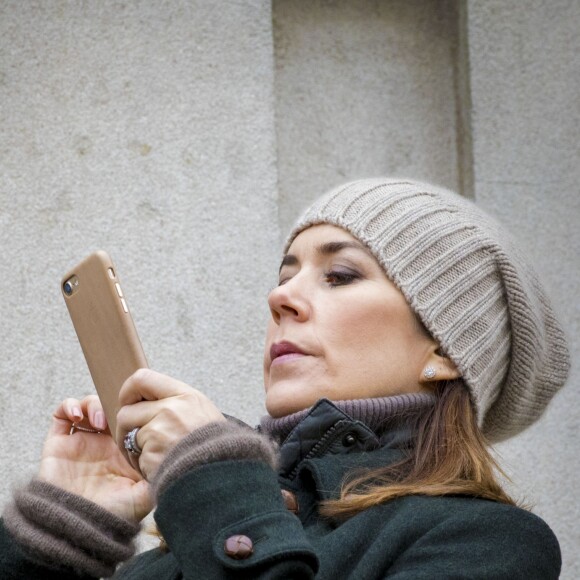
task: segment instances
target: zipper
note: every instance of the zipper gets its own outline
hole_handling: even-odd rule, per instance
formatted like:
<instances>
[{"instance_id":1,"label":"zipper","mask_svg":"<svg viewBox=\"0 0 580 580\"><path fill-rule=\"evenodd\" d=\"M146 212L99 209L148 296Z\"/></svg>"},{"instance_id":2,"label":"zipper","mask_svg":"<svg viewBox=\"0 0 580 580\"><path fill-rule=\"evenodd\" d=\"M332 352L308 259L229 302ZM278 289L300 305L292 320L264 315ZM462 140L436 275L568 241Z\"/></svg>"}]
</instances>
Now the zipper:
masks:
<instances>
[{"instance_id":1,"label":"zipper","mask_svg":"<svg viewBox=\"0 0 580 580\"><path fill-rule=\"evenodd\" d=\"M307 460L323 454L328 448L332 442L328 443L328 441L331 437L338 429L338 424L333 424L327 431L313 447L304 458L300 460L296 466L288 476L288 480L293 480L297 474L300 466L303 462Z\"/></svg>"}]
</instances>

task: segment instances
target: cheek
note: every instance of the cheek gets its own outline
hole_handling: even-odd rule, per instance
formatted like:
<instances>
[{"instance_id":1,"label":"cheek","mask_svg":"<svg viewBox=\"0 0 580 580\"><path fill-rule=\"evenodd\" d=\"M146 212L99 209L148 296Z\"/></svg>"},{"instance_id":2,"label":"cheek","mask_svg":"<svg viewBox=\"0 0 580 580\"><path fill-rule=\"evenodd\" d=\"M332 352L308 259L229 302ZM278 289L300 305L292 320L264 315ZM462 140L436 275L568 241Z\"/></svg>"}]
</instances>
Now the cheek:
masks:
<instances>
[{"instance_id":1,"label":"cheek","mask_svg":"<svg viewBox=\"0 0 580 580\"><path fill-rule=\"evenodd\" d=\"M350 358L353 356L360 359L376 356L376 350L380 351L382 356L390 352L405 352L414 341L414 323L413 316L404 302L402 305L398 300L386 301L384 295L374 299L370 298L358 307L353 307L352 303L335 310L332 314L334 321L333 327L334 331L328 335L328 344L343 348L342 354Z\"/></svg>"},{"instance_id":2,"label":"cheek","mask_svg":"<svg viewBox=\"0 0 580 580\"><path fill-rule=\"evenodd\" d=\"M317 325L320 341L326 351L327 360L332 360L337 364L349 364L348 361L354 358L359 359L365 351L369 352L374 349L369 348L374 341L379 340L380 335L386 334L386 317L384 313L384 304L379 308L374 307L374 303L362 306L354 306L352 302L346 302L336 307L326 310L323 324Z\"/></svg>"},{"instance_id":3,"label":"cheek","mask_svg":"<svg viewBox=\"0 0 580 580\"><path fill-rule=\"evenodd\" d=\"M385 329L393 324L397 315L396 311L382 296L377 299L372 297L362 301L357 304L345 304L337 315L341 320L341 327L351 334L364 331L365 335L385 332Z\"/></svg>"}]
</instances>

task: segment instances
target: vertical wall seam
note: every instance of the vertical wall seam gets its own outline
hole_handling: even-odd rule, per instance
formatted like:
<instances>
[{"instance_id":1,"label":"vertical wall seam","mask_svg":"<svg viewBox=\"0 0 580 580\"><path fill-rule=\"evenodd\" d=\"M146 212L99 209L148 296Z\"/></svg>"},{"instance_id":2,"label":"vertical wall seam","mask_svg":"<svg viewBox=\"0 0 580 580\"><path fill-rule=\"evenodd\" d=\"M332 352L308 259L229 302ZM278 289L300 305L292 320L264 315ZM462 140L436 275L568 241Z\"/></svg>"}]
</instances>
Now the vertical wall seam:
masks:
<instances>
[{"instance_id":1,"label":"vertical wall seam","mask_svg":"<svg viewBox=\"0 0 580 580\"><path fill-rule=\"evenodd\" d=\"M280 249L283 245L285 233L282 227L282 211L281 213L282 197L279 161L280 157L279 119L278 102L278 85L277 64L278 60L276 34L277 34L276 13L274 4L274 0L269 1L270 8L271 40L272 70L272 85L271 89L273 118L274 144L274 161L276 176L275 180L276 194L276 203L278 238L278 245Z\"/></svg>"},{"instance_id":2,"label":"vertical wall seam","mask_svg":"<svg viewBox=\"0 0 580 580\"><path fill-rule=\"evenodd\" d=\"M474 185L474 168L472 130L472 122L471 74L469 54L468 13L467 0L455 0L456 36L457 41L454 50L454 86L456 106L456 137L459 189L462 195L471 199L475 198Z\"/></svg>"}]
</instances>

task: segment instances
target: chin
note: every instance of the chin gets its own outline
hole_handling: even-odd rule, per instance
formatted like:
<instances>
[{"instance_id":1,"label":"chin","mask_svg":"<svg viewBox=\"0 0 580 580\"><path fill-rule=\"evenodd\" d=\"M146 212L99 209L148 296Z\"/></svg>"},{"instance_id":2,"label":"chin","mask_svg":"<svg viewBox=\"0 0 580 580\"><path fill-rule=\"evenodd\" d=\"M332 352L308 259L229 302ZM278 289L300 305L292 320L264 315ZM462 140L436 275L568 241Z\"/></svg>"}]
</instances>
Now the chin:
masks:
<instances>
[{"instance_id":1,"label":"chin","mask_svg":"<svg viewBox=\"0 0 580 580\"><path fill-rule=\"evenodd\" d=\"M265 406L269 415L274 418L279 418L311 407L317 401L311 401L309 398L300 396L287 391L282 394L277 394L271 391L266 394Z\"/></svg>"}]
</instances>

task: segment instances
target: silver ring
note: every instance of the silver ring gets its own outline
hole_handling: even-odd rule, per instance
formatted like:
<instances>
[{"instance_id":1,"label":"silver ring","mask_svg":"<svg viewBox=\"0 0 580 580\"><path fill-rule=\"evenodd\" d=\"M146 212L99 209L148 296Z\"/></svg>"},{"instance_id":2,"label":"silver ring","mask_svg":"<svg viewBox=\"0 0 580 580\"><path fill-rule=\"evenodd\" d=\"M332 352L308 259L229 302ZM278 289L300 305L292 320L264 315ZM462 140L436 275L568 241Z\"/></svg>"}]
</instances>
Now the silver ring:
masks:
<instances>
[{"instance_id":1,"label":"silver ring","mask_svg":"<svg viewBox=\"0 0 580 580\"><path fill-rule=\"evenodd\" d=\"M128 453L134 455L138 455L142 453L142 449L139 446L137 442L137 434L140 428L138 427L133 429L128 433L126 435L124 439L124 446Z\"/></svg>"}]
</instances>

